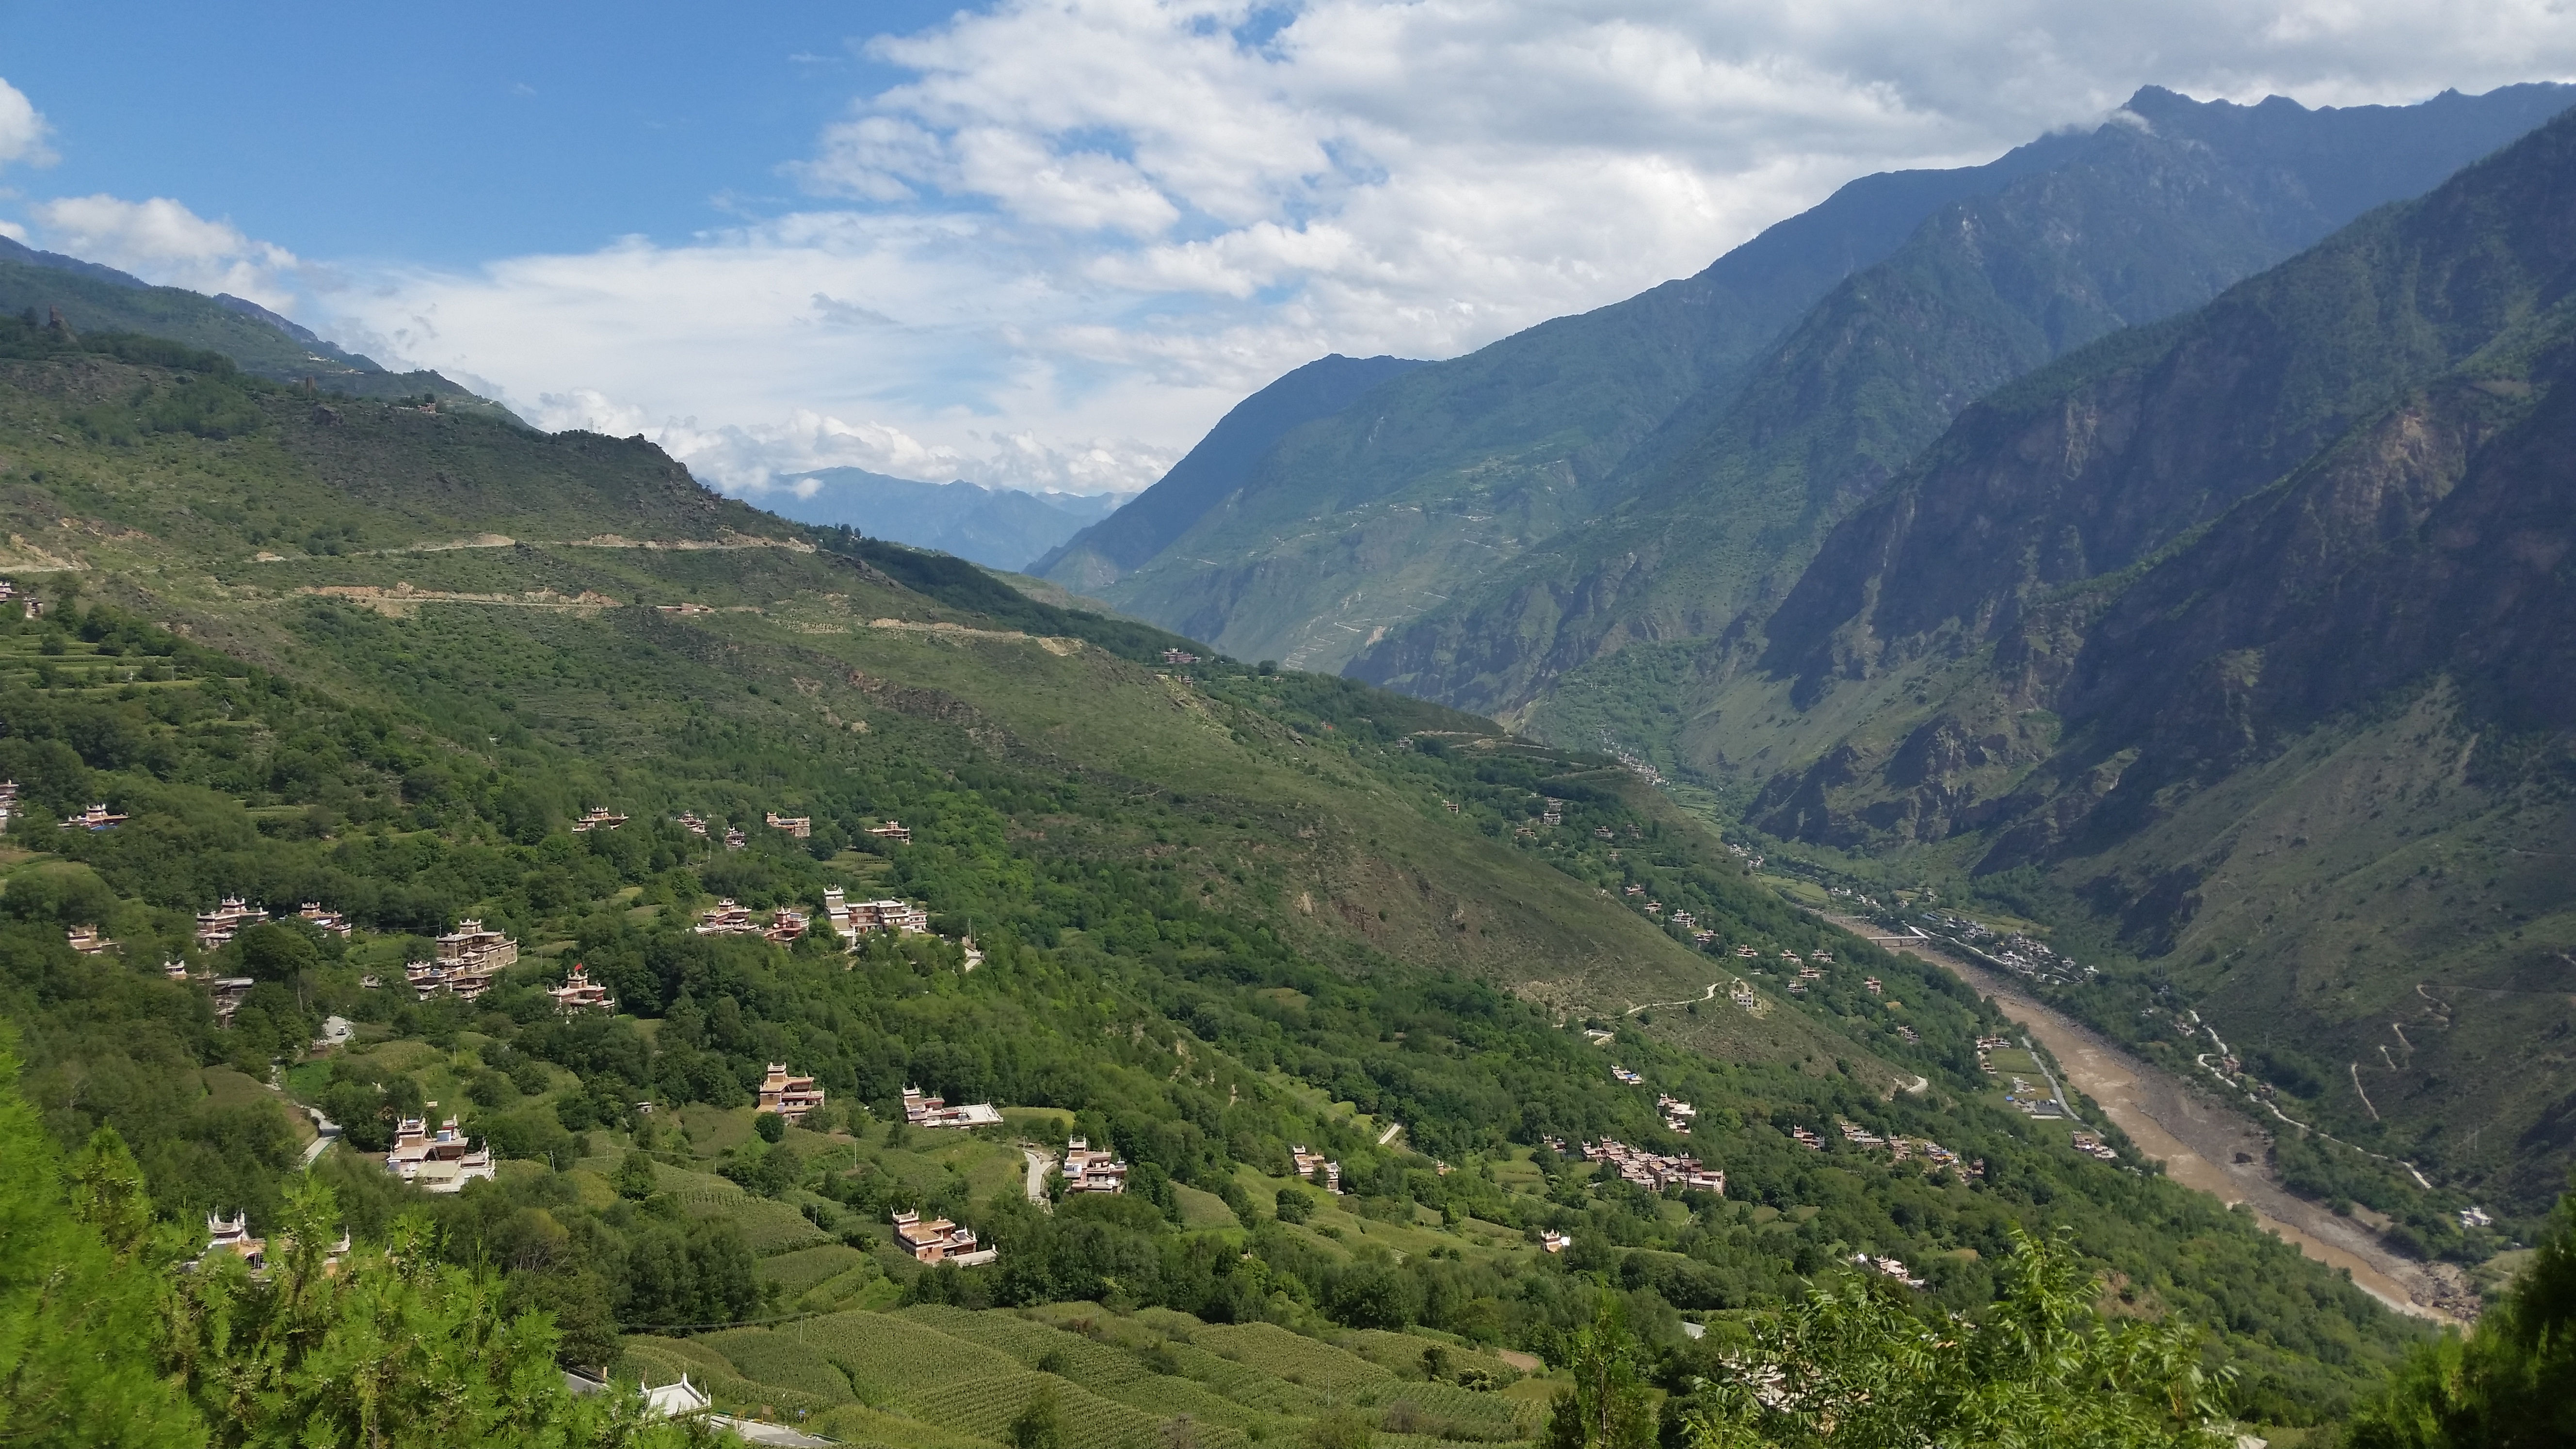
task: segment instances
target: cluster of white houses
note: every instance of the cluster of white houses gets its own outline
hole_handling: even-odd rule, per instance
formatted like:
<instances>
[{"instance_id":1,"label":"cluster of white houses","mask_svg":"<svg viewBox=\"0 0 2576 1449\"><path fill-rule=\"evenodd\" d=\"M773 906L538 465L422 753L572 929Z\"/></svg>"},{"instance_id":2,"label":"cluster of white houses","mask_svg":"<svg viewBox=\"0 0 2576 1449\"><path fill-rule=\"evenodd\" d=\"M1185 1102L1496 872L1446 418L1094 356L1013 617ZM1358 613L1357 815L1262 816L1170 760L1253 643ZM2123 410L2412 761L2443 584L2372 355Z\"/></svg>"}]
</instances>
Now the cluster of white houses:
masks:
<instances>
[{"instance_id":1,"label":"cluster of white houses","mask_svg":"<svg viewBox=\"0 0 2576 1449\"><path fill-rule=\"evenodd\" d=\"M1706 1168L1696 1158L1652 1153L1609 1138L1583 1144L1582 1154L1587 1161L1609 1164L1619 1177L1655 1192L1672 1187L1724 1195L1725 1172Z\"/></svg>"},{"instance_id":2,"label":"cluster of white houses","mask_svg":"<svg viewBox=\"0 0 2576 1449\"><path fill-rule=\"evenodd\" d=\"M519 944L504 933L486 929L478 918L461 920L457 930L437 937L435 957L431 961L409 963L405 969L406 981L421 1001L442 993L470 1001L482 995L501 971L518 962Z\"/></svg>"},{"instance_id":3,"label":"cluster of white houses","mask_svg":"<svg viewBox=\"0 0 2576 1449\"><path fill-rule=\"evenodd\" d=\"M269 912L236 896L226 896L212 910L201 912L196 917L194 937L201 948L213 950L230 943L243 929L269 921ZM295 917L326 933L345 937L351 934L352 926L340 913L327 909L318 902L304 902Z\"/></svg>"},{"instance_id":4,"label":"cluster of white houses","mask_svg":"<svg viewBox=\"0 0 2576 1449\"><path fill-rule=\"evenodd\" d=\"M497 1171L488 1146L473 1146L460 1130L457 1119L449 1116L432 1132L425 1118L405 1118L398 1124L395 1143L385 1159L388 1170L407 1182L433 1193L459 1193L470 1180L495 1178Z\"/></svg>"},{"instance_id":5,"label":"cluster of white houses","mask_svg":"<svg viewBox=\"0 0 2576 1449\"><path fill-rule=\"evenodd\" d=\"M1691 1123L1696 1119L1696 1109L1692 1104L1665 1094L1658 1093L1658 1110L1668 1129L1680 1135L1688 1135Z\"/></svg>"},{"instance_id":6,"label":"cluster of white houses","mask_svg":"<svg viewBox=\"0 0 2576 1449\"><path fill-rule=\"evenodd\" d=\"M712 936L756 935L778 944L788 944L801 937L810 925L805 914L784 906L773 912L771 920L765 924L754 919L750 911L731 898L721 898L717 905L704 914L693 928L697 935Z\"/></svg>"},{"instance_id":7,"label":"cluster of white houses","mask_svg":"<svg viewBox=\"0 0 2576 1449\"><path fill-rule=\"evenodd\" d=\"M927 909L898 899L851 902L837 886L825 892L825 921L846 946L853 948L864 936L881 930L897 934L928 934L929 928ZM726 897L700 919L693 929L700 935L758 935L775 943L787 944L803 936L813 924L806 914L791 907L777 907L766 924L754 918L749 909Z\"/></svg>"},{"instance_id":8,"label":"cluster of white houses","mask_svg":"<svg viewBox=\"0 0 2576 1449\"><path fill-rule=\"evenodd\" d=\"M1884 1138L1847 1119L1839 1119L1838 1124L1842 1135L1847 1142L1864 1150L1888 1150L1894 1163L1901 1163L1919 1158L1934 1168L1950 1168L1966 1178L1981 1179L1985 1173L1982 1159L1971 1161L1963 1158L1956 1152L1931 1139L1901 1136Z\"/></svg>"},{"instance_id":9,"label":"cluster of white houses","mask_svg":"<svg viewBox=\"0 0 2576 1449\"><path fill-rule=\"evenodd\" d=\"M987 1103L979 1103L950 1106L941 1097L924 1095L917 1086L906 1086L901 1096L906 1123L923 1128L966 1128L999 1125L1004 1121L997 1109Z\"/></svg>"},{"instance_id":10,"label":"cluster of white houses","mask_svg":"<svg viewBox=\"0 0 2576 1449\"><path fill-rule=\"evenodd\" d=\"M1873 1257L1864 1253L1855 1253L1850 1260L1856 1266L1866 1271L1873 1271L1918 1289L1926 1287L1926 1280L1918 1276L1912 1276L1903 1261L1890 1256Z\"/></svg>"}]
</instances>

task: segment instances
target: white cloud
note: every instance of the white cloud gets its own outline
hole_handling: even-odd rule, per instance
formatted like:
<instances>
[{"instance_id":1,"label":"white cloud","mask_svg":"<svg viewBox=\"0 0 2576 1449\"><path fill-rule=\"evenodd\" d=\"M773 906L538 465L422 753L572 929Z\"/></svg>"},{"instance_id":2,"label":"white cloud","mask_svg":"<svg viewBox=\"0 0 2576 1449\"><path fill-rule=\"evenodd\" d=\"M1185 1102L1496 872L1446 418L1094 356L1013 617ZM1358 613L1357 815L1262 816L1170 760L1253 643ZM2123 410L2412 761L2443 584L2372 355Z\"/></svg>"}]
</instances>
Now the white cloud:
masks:
<instances>
[{"instance_id":1,"label":"white cloud","mask_svg":"<svg viewBox=\"0 0 2576 1449\"><path fill-rule=\"evenodd\" d=\"M45 166L57 159L46 143L51 128L27 96L13 87L4 79L0 79L0 166L15 164Z\"/></svg>"},{"instance_id":2,"label":"white cloud","mask_svg":"<svg viewBox=\"0 0 2576 1449\"><path fill-rule=\"evenodd\" d=\"M330 299L364 336L396 355L489 378L541 417L621 417L738 489L830 460L912 476L1093 489L1144 482L1247 390L1325 351L1451 356L1551 316L1601 305L1702 266L1733 243L1871 169L1979 161L2055 126L2098 122L2142 82L2248 101L2279 91L2312 104L2415 100L2438 91L2576 74L2576 16L2552 0L2299 0L2263 8L2217 0L2078 7L2036 0L1942 7L1877 0L1304 0L1001 0L919 33L868 40L871 56L909 79L863 97L784 170L823 204L672 246L626 241L591 255L513 258L472 274L398 274Z\"/></svg>"},{"instance_id":3,"label":"white cloud","mask_svg":"<svg viewBox=\"0 0 2576 1449\"><path fill-rule=\"evenodd\" d=\"M139 202L100 194L41 202L31 209L49 247L130 272L151 282L212 293L231 293L282 311L296 304L294 277L303 264L283 247L250 238L228 223L204 219L176 200L157 197Z\"/></svg>"}]
</instances>

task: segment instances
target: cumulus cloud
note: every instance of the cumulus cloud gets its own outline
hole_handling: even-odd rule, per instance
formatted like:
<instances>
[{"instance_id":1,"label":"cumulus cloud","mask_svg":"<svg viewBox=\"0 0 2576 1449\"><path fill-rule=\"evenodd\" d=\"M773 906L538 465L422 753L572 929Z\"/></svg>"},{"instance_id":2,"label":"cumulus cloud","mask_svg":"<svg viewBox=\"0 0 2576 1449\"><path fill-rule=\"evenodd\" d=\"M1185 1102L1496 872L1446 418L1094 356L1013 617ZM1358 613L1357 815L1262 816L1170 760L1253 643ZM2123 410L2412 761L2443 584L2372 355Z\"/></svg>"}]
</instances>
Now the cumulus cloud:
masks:
<instances>
[{"instance_id":1,"label":"cumulus cloud","mask_svg":"<svg viewBox=\"0 0 2576 1449\"><path fill-rule=\"evenodd\" d=\"M50 128L28 97L0 78L0 166L15 164L41 166L50 164L57 158L46 144Z\"/></svg>"},{"instance_id":2,"label":"cumulus cloud","mask_svg":"<svg viewBox=\"0 0 2576 1449\"><path fill-rule=\"evenodd\" d=\"M103 194L41 202L31 210L49 246L124 270L157 284L238 295L282 311L297 304L294 278L302 263L283 247L250 238L229 223L202 218L180 202L166 198L131 201Z\"/></svg>"},{"instance_id":3,"label":"cumulus cloud","mask_svg":"<svg viewBox=\"0 0 2576 1449\"><path fill-rule=\"evenodd\" d=\"M1738 0L998 0L922 31L861 42L901 83L860 97L784 170L816 204L673 246L626 241L591 255L511 259L474 274L399 275L339 300L353 325L401 356L494 379L542 416L616 412L740 490L828 459L916 477L1125 489L1149 478L1245 391L1325 351L1451 356L1551 316L1601 305L1702 266L1727 247L1868 170L1978 161L2056 126L2097 124L2142 82L2246 102L2277 92L2317 105L2385 101L2576 74L2576 15L2551 0L2296 0L2265 6L2206 0L2077 7L2037 0L1945 7L1837 0L1794 6Z\"/></svg>"}]
</instances>

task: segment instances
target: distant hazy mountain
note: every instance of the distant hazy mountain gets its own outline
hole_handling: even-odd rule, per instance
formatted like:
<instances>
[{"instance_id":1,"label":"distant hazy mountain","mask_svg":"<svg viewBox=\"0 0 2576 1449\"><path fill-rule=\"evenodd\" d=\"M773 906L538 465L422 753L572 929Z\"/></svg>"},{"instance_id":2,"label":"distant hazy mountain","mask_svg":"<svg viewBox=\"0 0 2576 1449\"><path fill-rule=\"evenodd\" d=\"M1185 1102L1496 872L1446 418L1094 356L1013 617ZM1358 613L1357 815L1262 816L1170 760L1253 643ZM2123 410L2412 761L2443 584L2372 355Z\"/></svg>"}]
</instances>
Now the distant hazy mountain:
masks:
<instances>
[{"instance_id":1,"label":"distant hazy mountain","mask_svg":"<svg viewBox=\"0 0 2576 1449\"><path fill-rule=\"evenodd\" d=\"M1257 462L1292 428L1333 415L1379 383L1425 364L1390 356L1355 359L1333 354L1291 371L1238 404L1163 478L1107 519L1086 529L1029 569L1075 591L1104 587L1153 557L1244 486Z\"/></svg>"},{"instance_id":2,"label":"distant hazy mountain","mask_svg":"<svg viewBox=\"0 0 2576 1449\"><path fill-rule=\"evenodd\" d=\"M788 488L810 480L817 488L803 497L785 489L750 500L784 517L819 525L848 525L868 536L946 552L994 568L1021 571L1088 525L1107 516L1135 494L1086 495L990 488L962 480L935 485L847 467L821 470L781 481Z\"/></svg>"}]
</instances>

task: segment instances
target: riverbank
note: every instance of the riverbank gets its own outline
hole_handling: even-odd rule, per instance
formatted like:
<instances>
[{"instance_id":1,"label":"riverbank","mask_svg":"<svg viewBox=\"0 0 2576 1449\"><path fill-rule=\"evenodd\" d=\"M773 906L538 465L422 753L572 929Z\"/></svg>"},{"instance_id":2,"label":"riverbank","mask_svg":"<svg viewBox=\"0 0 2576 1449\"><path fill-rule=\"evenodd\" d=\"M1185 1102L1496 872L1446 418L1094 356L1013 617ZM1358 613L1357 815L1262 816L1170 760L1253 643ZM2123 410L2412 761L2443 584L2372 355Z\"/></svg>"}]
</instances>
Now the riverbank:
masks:
<instances>
[{"instance_id":1,"label":"riverbank","mask_svg":"<svg viewBox=\"0 0 2576 1449\"><path fill-rule=\"evenodd\" d=\"M2318 1262L2347 1271L2356 1285L2397 1311L2439 1322L2460 1323L2475 1316L2477 1300L2463 1275L2449 1265L2425 1264L2392 1252L2363 1226L2289 1193L2268 1174L2268 1136L2238 1112L2212 1100L2181 1079L2126 1052L2073 1019L2039 1001L2020 983L1923 938L1889 936L1884 928L1858 919L1825 915L1835 924L1893 950L1905 951L1944 967L1990 999L2055 1057L2069 1084L2093 1102L2177 1183L2250 1208L2263 1227Z\"/></svg>"}]
</instances>

